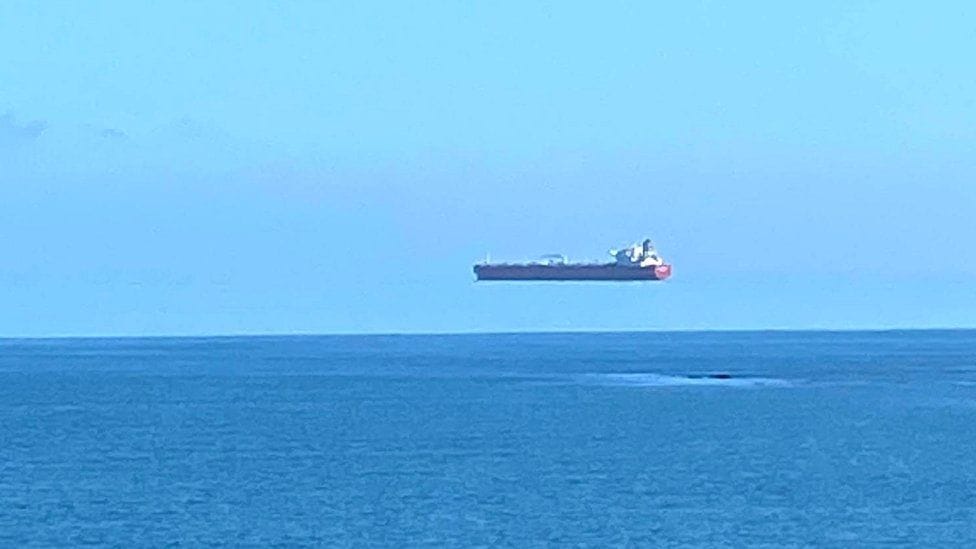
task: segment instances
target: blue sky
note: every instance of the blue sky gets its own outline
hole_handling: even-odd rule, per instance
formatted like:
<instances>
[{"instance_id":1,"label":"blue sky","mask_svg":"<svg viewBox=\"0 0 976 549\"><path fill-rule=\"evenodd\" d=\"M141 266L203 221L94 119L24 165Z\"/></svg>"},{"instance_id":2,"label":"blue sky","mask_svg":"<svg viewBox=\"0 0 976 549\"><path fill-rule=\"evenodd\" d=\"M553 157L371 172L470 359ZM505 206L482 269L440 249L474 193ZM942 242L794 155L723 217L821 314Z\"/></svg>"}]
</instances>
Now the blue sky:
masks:
<instances>
[{"instance_id":1,"label":"blue sky","mask_svg":"<svg viewBox=\"0 0 976 549\"><path fill-rule=\"evenodd\" d=\"M256 2L4 2L0 12L0 336L554 330L949 327L976 325L976 98L976 10L969 3L835 2L526 3ZM556 251L587 260L649 235L675 266L675 278L660 285L475 285L470 268L479 257L522 259Z\"/></svg>"}]
</instances>

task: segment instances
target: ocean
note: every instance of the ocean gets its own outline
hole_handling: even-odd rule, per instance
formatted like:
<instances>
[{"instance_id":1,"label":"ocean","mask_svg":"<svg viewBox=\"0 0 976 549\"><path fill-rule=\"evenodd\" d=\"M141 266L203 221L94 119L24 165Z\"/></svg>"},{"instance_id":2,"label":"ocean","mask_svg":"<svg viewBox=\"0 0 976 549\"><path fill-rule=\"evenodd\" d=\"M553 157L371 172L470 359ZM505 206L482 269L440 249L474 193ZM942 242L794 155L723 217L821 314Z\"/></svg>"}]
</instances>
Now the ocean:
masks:
<instances>
[{"instance_id":1,"label":"ocean","mask_svg":"<svg viewBox=\"0 0 976 549\"><path fill-rule=\"evenodd\" d=\"M649 333L0 340L0 546L250 546L767 547L976 547L976 332L969 331Z\"/></svg>"}]
</instances>

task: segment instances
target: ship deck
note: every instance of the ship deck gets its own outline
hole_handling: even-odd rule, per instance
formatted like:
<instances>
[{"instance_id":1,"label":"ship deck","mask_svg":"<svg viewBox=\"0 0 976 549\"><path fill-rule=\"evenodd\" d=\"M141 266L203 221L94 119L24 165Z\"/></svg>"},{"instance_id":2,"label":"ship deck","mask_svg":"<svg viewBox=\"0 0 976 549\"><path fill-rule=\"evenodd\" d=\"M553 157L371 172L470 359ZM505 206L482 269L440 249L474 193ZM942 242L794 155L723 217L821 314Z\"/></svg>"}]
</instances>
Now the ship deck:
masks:
<instances>
[{"instance_id":1,"label":"ship deck","mask_svg":"<svg viewBox=\"0 0 976 549\"><path fill-rule=\"evenodd\" d=\"M670 265L639 267L622 266L612 263L537 264L496 263L475 265L474 270L477 280L518 281L593 281L607 280L616 281L636 280L634 281L663 280L669 277L671 273Z\"/></svg>"}]
</instances>

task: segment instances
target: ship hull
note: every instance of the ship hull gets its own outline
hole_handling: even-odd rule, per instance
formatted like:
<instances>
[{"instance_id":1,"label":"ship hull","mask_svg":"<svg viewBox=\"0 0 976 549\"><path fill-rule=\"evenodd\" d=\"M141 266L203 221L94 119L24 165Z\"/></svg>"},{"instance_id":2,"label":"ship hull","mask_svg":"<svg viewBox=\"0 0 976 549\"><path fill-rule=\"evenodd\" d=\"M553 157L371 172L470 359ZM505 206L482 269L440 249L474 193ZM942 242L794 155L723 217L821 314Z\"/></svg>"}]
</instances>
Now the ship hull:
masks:
<instances>
[{"instance_id":1,"label":"ship hull","mask_svg":"<svg viewBox=\"0 0 976 549\"><path fill-rule=\"evenodd\" d=\"M671 274L671 265L640 267L619 266L615 264L542 265L526 264L481 264L474 267L474 272L478 281L658 281L667 279Z\"/></svg>"}]
</instances>

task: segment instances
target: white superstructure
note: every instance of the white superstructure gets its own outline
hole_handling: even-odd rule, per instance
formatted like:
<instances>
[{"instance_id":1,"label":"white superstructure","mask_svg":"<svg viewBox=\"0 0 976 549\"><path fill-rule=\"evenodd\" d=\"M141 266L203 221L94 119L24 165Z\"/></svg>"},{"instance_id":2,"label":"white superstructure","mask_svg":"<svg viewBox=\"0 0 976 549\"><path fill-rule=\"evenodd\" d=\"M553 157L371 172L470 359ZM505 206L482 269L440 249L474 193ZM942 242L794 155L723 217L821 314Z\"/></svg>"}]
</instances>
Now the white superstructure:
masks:
<instances>
[{"instance_id":1,"label":"white superstructure","mask_svg":"<svg viewBox=\"0 0 976 549\"><path fill-rule=\"evenodd\" d=\"M636 243L628 247L621 250L611 250L610 253L615 259L618 266L646 267L664 265L664 260L658 254L651 241L648 239L640 243Z\"/></svg>"}]
</instances>

